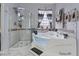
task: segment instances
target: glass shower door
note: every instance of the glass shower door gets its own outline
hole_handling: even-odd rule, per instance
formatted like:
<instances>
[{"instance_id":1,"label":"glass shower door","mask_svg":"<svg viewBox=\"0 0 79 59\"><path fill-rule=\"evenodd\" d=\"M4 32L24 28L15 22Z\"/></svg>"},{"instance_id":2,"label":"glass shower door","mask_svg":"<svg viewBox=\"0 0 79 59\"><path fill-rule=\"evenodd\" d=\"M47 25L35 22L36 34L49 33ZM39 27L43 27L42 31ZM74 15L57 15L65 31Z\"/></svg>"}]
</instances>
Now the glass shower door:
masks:
<instances>
[{"instance_id":1,"label":"glass shower door","mask_svg":"<svg viewBox=\"0 0 79 59\"><path fill-rule=\"evenodd\" d=\"M19 7L16 8L13 8L13 12L14 12L13 16L10 17L9 24L9 43L10 47L16 48L17 47L22 47L26 46L30 44L32 39L31 34L32 36L31 30L28 29L31 28L31 19L30 21L31 17L30 19L31 15L31 13L29 16L29 12L27 15L26 12L25 8ZM15 19L13 18L15 15Z\"/></svg>"}]
</instances>

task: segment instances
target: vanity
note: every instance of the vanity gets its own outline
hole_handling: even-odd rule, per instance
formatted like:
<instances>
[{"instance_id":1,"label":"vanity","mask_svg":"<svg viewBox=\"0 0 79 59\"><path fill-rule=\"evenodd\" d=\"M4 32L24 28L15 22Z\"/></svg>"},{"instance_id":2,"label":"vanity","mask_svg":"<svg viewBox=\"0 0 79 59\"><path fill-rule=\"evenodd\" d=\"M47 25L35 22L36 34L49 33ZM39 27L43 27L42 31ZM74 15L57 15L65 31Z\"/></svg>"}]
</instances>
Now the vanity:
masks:
<instances>
[{"instance_id":1,"label":"vanity","mask_svg":"<svg viewBox=\"0 0 79 59\"><path fill-rule=\"evenodd\" d=\"M31 50L30 51L34 54L36 55L39 55L39 56L76 56L76 40L74 34L71 33L67 33L67 32L65 34L68 34L68 36L66 37L63 36L63 32L55 32L55 31L49 31L45 33L39 33L36 35L34 33L32 34L33 37L32 38L33 38L33 42L32 42ZM37 49L35 50L36 52L35 52L32 50L34 48L34 49ZM36 51L36 50L38 50ZM37 51L39 51L37 52ZM40 54L39 54L40 53Z\"/></svg>"}]
</instances>

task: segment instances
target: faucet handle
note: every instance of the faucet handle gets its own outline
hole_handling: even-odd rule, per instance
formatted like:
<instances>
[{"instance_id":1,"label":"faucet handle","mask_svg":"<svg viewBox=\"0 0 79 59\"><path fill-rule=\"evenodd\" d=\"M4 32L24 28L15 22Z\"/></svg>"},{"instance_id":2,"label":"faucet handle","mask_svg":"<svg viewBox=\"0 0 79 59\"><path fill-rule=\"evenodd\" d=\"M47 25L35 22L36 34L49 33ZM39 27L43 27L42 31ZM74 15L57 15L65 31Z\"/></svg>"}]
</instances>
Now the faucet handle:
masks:
<instances>
[{"instance_id":1,"label":"faucet handle","mask_svg":"<svg viewBox=\"0 0 79 59\"><path fill-rule=\"evenodd\" d=\"M65 39L66 38L68 37L68 34L63 34Z\"/></svg>"}]
</instances>

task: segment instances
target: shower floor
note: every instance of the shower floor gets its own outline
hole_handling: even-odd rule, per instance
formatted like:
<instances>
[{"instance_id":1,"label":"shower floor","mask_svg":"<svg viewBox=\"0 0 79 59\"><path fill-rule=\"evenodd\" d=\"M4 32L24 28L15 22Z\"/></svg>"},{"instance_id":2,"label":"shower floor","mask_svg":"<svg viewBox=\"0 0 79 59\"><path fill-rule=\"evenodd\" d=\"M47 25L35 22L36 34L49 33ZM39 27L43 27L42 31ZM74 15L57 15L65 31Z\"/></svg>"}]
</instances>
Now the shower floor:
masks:
<instances>
[{"instance_id":1,"label":"shower floor","mask_svg":"<svg viewBox=\"0 0 79 59\"><path fill-rule=\"evenodd\" d=\"M30 45L30 41L20 41L18 42L11 47L13 48L22 47Z\"/></svg>"},{"instance_id":2,"label":"shower floor","mask_svg":"<svg viewBox=\"0 0 79 59\"><path fill-rule=\"evenodd\" d=\"M34 54L33 54L29 51L31 44L30 45L28 40L27 42L25 41L19 41L19 42L14 45L14 46L10 48L0 52L0 56L34 56Z\"/></svg>"}]
</instances>

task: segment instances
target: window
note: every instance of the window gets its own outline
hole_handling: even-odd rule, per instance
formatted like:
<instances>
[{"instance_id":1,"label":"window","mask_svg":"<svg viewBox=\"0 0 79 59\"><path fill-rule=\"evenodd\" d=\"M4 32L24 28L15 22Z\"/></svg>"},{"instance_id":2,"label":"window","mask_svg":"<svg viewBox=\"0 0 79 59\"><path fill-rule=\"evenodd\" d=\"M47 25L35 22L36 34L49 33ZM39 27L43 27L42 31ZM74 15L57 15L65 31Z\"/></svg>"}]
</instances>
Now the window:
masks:
<instances>
[{"instance_id":1,"label":"window","mask_svg":"<svg viewBox=\"0 0 79 59\"><path fill-rule=\"evenodd\" d=\"M38 12L38 28L42 28L41 27L45 29L47 28L51 28L52 23L51 25L50 23L52 22L52 10L43 10L39 9Z\"/></svg>"}]
</instances>

